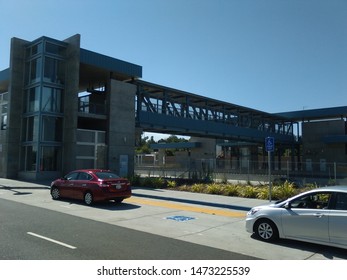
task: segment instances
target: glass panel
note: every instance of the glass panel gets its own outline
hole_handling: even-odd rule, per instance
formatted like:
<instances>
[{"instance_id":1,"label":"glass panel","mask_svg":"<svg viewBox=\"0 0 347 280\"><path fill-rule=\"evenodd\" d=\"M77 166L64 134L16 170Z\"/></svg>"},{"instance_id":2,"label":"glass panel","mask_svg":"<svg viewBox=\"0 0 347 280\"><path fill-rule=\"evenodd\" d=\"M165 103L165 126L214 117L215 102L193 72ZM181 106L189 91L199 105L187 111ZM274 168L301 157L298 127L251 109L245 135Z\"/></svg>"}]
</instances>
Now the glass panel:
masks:
<instances>
[{"instance_id":1,"label":"glass panel","mask_svg":"<svg viewBox=\"0 0 347 280\"><path fill-rule=\"evenodd\" d=\"M65 48L63 47L52 43L46 42L46 49L45 49L47 53L50 53L62 56L64 56Z\"/></svg>"},{"instance_id":2,"label":"glass panel","mask_svg":"<svg viewBox=\"0 0 347 280\"><path fill-rule=\"evenodd\" d=\"M27 146L22 148L22 154L25 155L21 158L22 162L21 165L23 170L26 171L36 171L36 169L37 163L36 165L37 159L36 161L37 150L36 146Z\"/></svg>"},{"instance_id":3,"label":"glass panel","mask_svg":"<svg viewBox=\"0 0 347 280\"><path fill-rule=\"evenodd\" d=\"M26 100L27 104L25 104L24 109L25 107L25 112L35 112L39 111L39 105L40 89L39 87L35 87L28 90L27 91L27 95L28 95Z\"/></svg>"},{"instance_id":4,"label":"glass panel","mask_svg":"<svg viewBox=\"0 0 347 280\"><path fill-rule=\"evenodd\" d=\"M43 89L42 100L41 109L42 111L53 112L61 112L62 110L62 105L61 107L62 101L62 91L63 90L45 87Z\"/></svg>"},{"instance_id":5,"label":"glass panel","mask_svg":"<svg viewBox=\"0 0 347 280\"><path fill-rule=\"evenodd\" d=\"M44 74L44 79L45 81L54 82L56 74L56 60L52 58L46 57L45 56Z\"/></svg>"},{"instance_id":6,"label":"glass panel","mask_svg":"<svg viewBox=\"0 0 347 280\"><path fill-rule=\"evenodd\" d=\"M28 59L31 55L31 47L27 47L29 48L26 48L26 56Z\"/></svg>"},{"instance_id":7,"label":"glass panel","mask_svg":"<svg viewBox=\"0 0 347 280\"><path fill-rule=\"evenodd\" d=\"M33 46L32 49L31 55L34 55L42 52L42 43L38 43L38 44Z\"/></svg>"},{"instance_id":8,"label":"glass panel","mask_svg":"<svg viewBox=\"0 0 347 280\"><path fill-rule=\"evenodd\" d=\"M39 120L38 116L32 116L34 117L29 117L24 119L23 132L23 140L26 141L37 141L38 139Z\"/></svg>"},{"instance_id":9,"label":"glass panel","mask_svg":"<svg viewBox=\"0 0 347 280\"><path fill-rule=\"evenodd\" d=\"M58 117L55 117L43 116L42 133L42 140L45 141L56 141L58 142L62 141L62 118Z\"/></svg>"},{"instance_id":10,"label":"glass panel","mask_svg":"<svg viewBox=\"0 0 347 280\"><path fill-rule=\"evenodd\" d=\"M112 172L96 172L95 175L100 179L116 179L121 178L118 175Z\"/></svg>"},{"instance_id":11,"label":"glass panel","mask_svg":"<svg viewBox=\"0 0 347 280\"><path fill-rule=\"evenodd\" d=\"M65 65L64 61L58 60L57 63L57 79L56 83L60 84L64 84L65 80Z\"/></svg>"},{"instance_id":12,"label":"glass panel","mask_svg":"<svg viewBox=\"0 0 347 280\"><path fill-rule=\"evenodd\" d=\"M7 106L8 106L7 104L3 104L0 109L1 113L1 130L6 130L7 128Z\"/></svg>"},{"instance_id":13,"label":"glass panel","mask_svg":"<svg viewBox=\"0 0 347 280\"><path fill-rule=\"evenodd\" d=\"M105 142L105 132L99 132L97 133L98 137L97 143L102 144L106 143Z\"/></svg>"},{"instance_id":14,"label":"glass panel","mask_svg":"<svg viewBox=\"0 0 347 280\"><path fill-rule=\"evenodd\" d=\"M335 209L338 210L347 210L347 194L343 193L337 193L336 196L336 204Z\"/></svg>"},{"instance_id":15,"label":"glass panel","mask_svg":"<svg viewBox=\"0 0 347 280\"><path fill-rule=\"evenodd\" d=\"M93 145L77 145L77 156L83 156L94 157L95 155L95 146Z\"/></svg>"},{"instance_id":16,"label":"glass panel","mask_svg":"<svg viewBox=\"0 0 347 280\"><path fill-rule=\"evenodd\" d=\"M59 147L42 147L41 152L40 167L40 171L56 171L60 170L61 164L61 148Z\"/></svg>"},{"instance_id":17,"label":"glass panel","mask_svg":"<svg viewBox=\"0 0 347 280\"><path fill-rule=\"evenodd\" d=\"M1 113L3 114L7 113L8 104L7 106L7 104L3 104L1 107Z\"/></svg>"},{"instance_id":18,"label":"glass panel","mask_svg":"<svg viewBox=\"0 0 347 280\"><path fill-rule=\"evenodd\" d=\"M42 64L42 58L40 57L36 59L31 61L31 65L30 78L31 82L35 82L40 80L41 76Z\"/></svg>"},{"instance_id":19,"label":"glass panel","mask_svg":"<svg viewBox=\"0 0 347 280\"><path fill-rule=\"evenodd\" d=\"M3 93L2 96L2 102L4 102L8 100L8 93L6 92L7 93Z\"/></svg>"},{"instance_id":20,"label":"glass panel","mask_svg":"<svg viewBox=\"0 0 347 280\"><path fill-rule=\"evenodd\" d=\"M78 130L77 133L77 142L91 143L95 143L95 133L94 131L90 131Z\"/></svg>"},{"instance_id":21,"label":"glass panel","mask_svg":"<svg viewBox=\"0 0 347 280\"><path fill-rule=\"evenodd\" d=\"M64 83L64 65L63 61L55 59L49 57L45 57L44 76L44 81L60 84Z\"/></svg>"},{"instance_id":22,"label":"glass panel","mask_svg":"<svg viewBox=\"0 0 347 280\"><path fill-rule=\"evenodd\" d=\"M57 84L63 84L65 80L64 69L64 63L63 61L48 57L45 57L45 64L44 77L44 81Z\"/></svg>"},{"instance_id":23,"label":"glass panel","mask_svg":"<svg viewBox=\"0 0 347 280\"><path fill-rule=\"evenodd\" d=\"M89 96L81 96L83 97L79 97L79 106L78 111L80 112L89 113Z\"/></svg>"},{"instance_id":24,"label":"glass panel","mask_svg":"<svg viewBox=\"0 0 347 280\"><path fill-rule=\"evenodd\" d=\"M6 130L7 128L7 114L2 114L1 117L1 130Z\"/></svg>"},{"instance_id":25,"label":"glass panel","mask_svg":"<svg viewBox=\"0 0 347 280\"><path fill-rule=\"evenodd\" d=\"M79 172L72 172L68 174L64 177L66 180L77 180L78 176L79 176Z\"/></svg>"},{"instance_id":26,"label":"glass panel","mask_svg":"<svg viewBox=\"0 0 347 280\"><path fill-rule=\"evenodd\" d=\"M79 172L78 179L79 180L83 181L90 180L93 178L91 175L85 172Z\"/></svg>"}]
</instances>

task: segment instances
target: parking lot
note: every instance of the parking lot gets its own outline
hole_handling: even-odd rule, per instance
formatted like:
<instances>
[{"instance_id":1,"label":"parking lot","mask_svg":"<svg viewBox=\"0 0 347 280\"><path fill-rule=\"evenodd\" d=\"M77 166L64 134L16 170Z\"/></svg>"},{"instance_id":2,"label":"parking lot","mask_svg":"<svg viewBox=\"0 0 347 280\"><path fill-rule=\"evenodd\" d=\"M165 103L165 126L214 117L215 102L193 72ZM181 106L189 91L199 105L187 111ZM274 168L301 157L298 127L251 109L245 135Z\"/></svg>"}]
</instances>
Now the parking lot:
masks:
<instances>
[{"instance_id":1,"label":"parking lot","mask_svg":"<svg viewBox=\"0 0 347 280\"><path fill-rule=\"evenodd\" d=\"M268 203L268 201L242 198L190 193L158 189L134 188L132 197L121 204L107 203L100 203L92 207L86 206L81 202L70 200L53 201L51 198L47 184L36 184L4 179L0 179L0 198L14 201L41 208L60 212L97 221L180 240L208 246L259 258L271 260L302 260L347 259L347 252L341 249L288 240L282 240L274 244L263 242L253 238L245 231L245 214L253 206Z\"/></svg>"}]
</instances>

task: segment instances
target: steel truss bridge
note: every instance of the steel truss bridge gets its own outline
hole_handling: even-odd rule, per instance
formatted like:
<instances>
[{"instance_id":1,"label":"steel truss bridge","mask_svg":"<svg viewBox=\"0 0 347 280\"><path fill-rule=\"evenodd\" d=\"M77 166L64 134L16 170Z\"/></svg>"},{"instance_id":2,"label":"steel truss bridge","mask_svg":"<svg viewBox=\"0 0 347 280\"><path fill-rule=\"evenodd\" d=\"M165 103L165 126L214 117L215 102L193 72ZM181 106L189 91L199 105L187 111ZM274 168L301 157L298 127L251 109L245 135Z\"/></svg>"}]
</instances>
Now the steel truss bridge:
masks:
<instances>
[{"instance_id":1,"label":"steel truss bridge","mask_svg":"<svg viewBox=\"0 0 347 280\"><path fill-rule=\"evenodd\" d=\"M288 145L292 145L296 143L296 138L294 135L294 127L298 124L287 118L221 101L174 89L139 80L131 82L137 86L136 101L136 127L142 128L144 131L162 133L223 139L231 141L259 143L264 143L265 137L274 137L276 143Z\"/></svg>"}]
</instances>

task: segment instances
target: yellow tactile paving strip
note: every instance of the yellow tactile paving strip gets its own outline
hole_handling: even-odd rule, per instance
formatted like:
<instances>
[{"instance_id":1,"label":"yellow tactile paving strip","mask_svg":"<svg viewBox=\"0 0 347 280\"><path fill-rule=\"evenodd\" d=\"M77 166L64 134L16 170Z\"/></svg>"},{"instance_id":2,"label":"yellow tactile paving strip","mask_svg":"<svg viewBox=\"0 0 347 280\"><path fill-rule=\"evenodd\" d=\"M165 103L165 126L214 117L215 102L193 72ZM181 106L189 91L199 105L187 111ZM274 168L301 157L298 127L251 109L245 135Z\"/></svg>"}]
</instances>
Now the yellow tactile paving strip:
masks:
<instances>
[{"instance_id":1,"label":"yellow tactile paving strip","mask_svg":"<svg viewBox=\"0 0 347 280\"><path fill-rule=\"evenodd\" d=\"M188 205L186 205L178 203L172 203L170 202L153 200L134 197L132 197L128 199L127 198L126 202L130 203L160 207L173 209L185 211L201 213L213 215L214 215L237 218L243 218L247 215L245 213L234 211L228 210L224 210L212 208L208 208Z\"/></svg>"}]
</instances>

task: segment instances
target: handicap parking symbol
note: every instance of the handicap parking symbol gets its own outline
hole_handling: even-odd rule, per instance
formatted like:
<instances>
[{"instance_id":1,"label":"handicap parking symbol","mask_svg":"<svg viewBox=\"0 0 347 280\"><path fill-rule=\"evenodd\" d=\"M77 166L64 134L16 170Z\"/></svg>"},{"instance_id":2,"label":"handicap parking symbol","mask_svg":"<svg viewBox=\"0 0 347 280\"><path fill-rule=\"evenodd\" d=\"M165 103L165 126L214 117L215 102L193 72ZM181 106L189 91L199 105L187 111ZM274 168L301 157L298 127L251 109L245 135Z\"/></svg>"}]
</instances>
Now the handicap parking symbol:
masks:
<instances>
[{"instance_id":1,"label":"handicap parking symbol","mask_svg":"<svg viewBox=\"0 0 347 280\"><path fill-rule=\"evenodd\" d=\"M172 220L180 222L183 222L196 219L194 217L182 216L171 216L166 218L167 219Z\"/></svg>"},{"instance_id":2,"label":"handicap parking symbol","mask_svg":"<svg viewBox=\"0 0 347 280\"><path fill-rule=\"evenodd\" d=\"M275 143L274 142L274 137L269 137L265 138L265 143L266 151L269 152L273 152L274 150Z\"/></svg>"}]
</instances>

